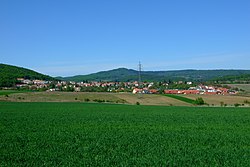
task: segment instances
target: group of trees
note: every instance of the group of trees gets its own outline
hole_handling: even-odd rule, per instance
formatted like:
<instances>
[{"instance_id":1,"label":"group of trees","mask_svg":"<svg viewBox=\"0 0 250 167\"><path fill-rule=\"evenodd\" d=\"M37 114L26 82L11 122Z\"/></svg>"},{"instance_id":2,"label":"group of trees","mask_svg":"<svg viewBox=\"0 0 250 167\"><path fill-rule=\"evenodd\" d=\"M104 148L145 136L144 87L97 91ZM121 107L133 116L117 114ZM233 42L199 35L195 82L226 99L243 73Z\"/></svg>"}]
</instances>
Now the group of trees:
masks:
<instances>
[{"instance_id":1,"label":"group of trees","mask_svg":"<svg viewBox=\"0 0 250 167\"><path fill-rule=\"evenodd\" d=\"M0 64L0 87L13 87L17 84L18 84L17 78L23 78L33 80L35 79L44 80L52 81L57 80L49 76L41 74L37 72L27 69L19 67L4 64Z\"/></svg>"},{"instance_id":2,"label":"group of trees","mask_svg":"<svg viewBox=\"0 0 250 167\"><path fill-rule=\"evenodd\" d=\"M217 78L211 81L214 81L216 83L221 83L219 84L227 83L231 83L235 84L240 83L238 84L242 83L246 83L244 84L250 83L250 74L243 74L239 75L229 75Z\"/></svg>"}]
</instances>

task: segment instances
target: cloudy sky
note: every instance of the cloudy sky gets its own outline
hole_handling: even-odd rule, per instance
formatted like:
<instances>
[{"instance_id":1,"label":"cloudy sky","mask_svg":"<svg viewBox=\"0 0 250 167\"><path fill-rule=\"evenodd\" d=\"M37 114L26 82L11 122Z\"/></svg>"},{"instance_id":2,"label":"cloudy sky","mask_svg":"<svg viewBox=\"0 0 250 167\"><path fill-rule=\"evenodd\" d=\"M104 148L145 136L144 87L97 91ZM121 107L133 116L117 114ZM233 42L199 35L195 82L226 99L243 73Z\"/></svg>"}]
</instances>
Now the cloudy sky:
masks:
<instances>
[{"instance_id":1,"label":"cloudy sky","mask_svg":"<svg viewBox=\"0 0 250 167\"><path fill-rule=\"evenodd\" d=\"M121 67L136 69L139 61L143 63L143 70L155 70L204 69L250 69L250 0L244 0L153 0L48 0L0 0L0 63L4 63L28 68L54 76L68 76L80 74L84 74Z\"/></svg>"}]
</instances>

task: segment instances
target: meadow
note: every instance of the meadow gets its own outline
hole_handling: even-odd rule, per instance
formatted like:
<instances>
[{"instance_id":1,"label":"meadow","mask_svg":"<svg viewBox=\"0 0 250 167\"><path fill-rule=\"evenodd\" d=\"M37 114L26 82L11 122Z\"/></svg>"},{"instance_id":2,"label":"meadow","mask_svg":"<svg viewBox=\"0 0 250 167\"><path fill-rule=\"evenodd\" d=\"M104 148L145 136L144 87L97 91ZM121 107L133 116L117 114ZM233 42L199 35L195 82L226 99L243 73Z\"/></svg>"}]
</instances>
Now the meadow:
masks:
<instances>
[{"instance_id":1,"label":"meadow","mask_svg":"<svg viewBox=\"0 0 250 167\"><path fill-rule=\"evenodd\" d=\"M0 90L0 96L3 95L7 95L19 93L24 93L29 91L25 91L11 90Z\"/></svg>"},{"instance_id":2,"label":"meadow","mask_svg":"<svg viewBox=\"0 0 250 167\"><path fill-rule=\"evenodd\" d=\"M250 162L250 108L202 107L179 107L107 104L81 103L57 103L53 102L47 103L35 102L31 103L27 102L0 102L0 166L249 166Z\"/></svg>"},{"instance_id":3,"label":"meadow","mask_svg":"<svg viewBox=\"0 0 250 167\"><path fill-rule=\"evenodd\" d=\"M170 95L144 94L139 97L139 95L130 93L110 93L102 92L104 93L94 92L23 92L19 91L15 92L15 91L11 92L7 91L0 91L0 101L19 102L86 102L86 99L90 103L101 101L107 103L133 104L135 104L138 102L142 105L155 105L160 106L158 105L167 106L194 106L193 101L201 96L207 104L211 106L221 106L222 101L228 107L234 107L234 104L238 103L243 107L250 107L249 103L245 103L245 101L250 101L250 97L245 96L221 95ZM3 95L7 93L7 96Z\"/></svg>"}]
</instances>

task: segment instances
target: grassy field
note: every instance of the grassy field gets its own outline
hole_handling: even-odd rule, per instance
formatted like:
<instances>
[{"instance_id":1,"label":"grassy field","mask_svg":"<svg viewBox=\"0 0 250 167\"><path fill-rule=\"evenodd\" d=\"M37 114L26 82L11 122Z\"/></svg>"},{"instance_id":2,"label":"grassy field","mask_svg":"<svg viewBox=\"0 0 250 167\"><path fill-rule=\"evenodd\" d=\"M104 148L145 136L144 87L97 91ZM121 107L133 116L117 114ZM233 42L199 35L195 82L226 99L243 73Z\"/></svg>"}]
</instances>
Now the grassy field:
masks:
<instances>
[{"instance_id":1,"label":"grassy field","mask_svg":"<svg viewBox=\"0 0 250 167\"><path fill-rule=\"evenodd\" d=\"M247 92L250 93L250 84L228 84L228 86L236 88L242 89Z\"/></svg>"},{"instance_id":2,"label":"grassy field","mask_svg":"<svg viewBox=\"0 0 250 167\"><path fill-rule=\"evenodd\" d=\"M239 96L229 95L198 95L181 95L181 96L189 98L194 100L199 97L202 97L206 103L208 103L211 107L211 105L220 106L221 104L222 103L227 105L228 106L234 106L236 103L241 105L248 106L249 108L249 104L244 103L245 100L250 101L250 97Z\"/></svg>"},{"instance_id":3,"label":"grassy field","mask_svg":"<svg viewBox=\"0 0 250 167\"><path fill-rule=\"evenodd\" d=\"M227 85L234 88L238 88L240 90L244 90L244 92L240 91L240 95L245 96L246 96L250 97L250 84L229 84Z\"/></svg>"},{"instance_id":4,"label":"grassy field","mask_svg":"<svg viewBox=\"0 0 250 167\"><path fill-rule=\"evenodd\" d=\"M0 90L0 96L3 95L8 95L12 94L21 93L28 92L26 91L11 90Z\"/></svg>"},{"instance_id":5,"label":"grassy field","mask_svg":"<svg viewBox=\"0 0 250 167\"><path fill-rule=\"evenodd\" d=\"M136 94L128 93L105 93L89 92L91 93L85 92L17 92L19 93L13 92L12 94L8 94L8 96L0 96L0 101L19 102L85 102L87 98L90 104L99 100L106 103L134 104L138 102L143 105L152 105L175 106L194 106L193 102L197 98L202 96L203 100L211 106L220 106L221 102L222 102L228 106L233 106L237 103L246 106L250 105L243 102L247 100L250 102L250 97L246 96L238 96L240 95L235 96L229 95L225 96L221 95L164 95L144 94L140 96Z\"/></svg>"},{"instance_id":6,"label":"grassy field","mask_svg":"<svg viewBox=\"0 0 250 167\"><path fill-rule=\"evenodd\" d=\"M195 99L193 99L182 96L171 94L166 94L163 96L169 97L180 100L181 101L192 104L195 104Z\"/></svg>"},{"instance_id":7,"label":"grassy field","mask_svg":"<svg viewBox=\"0 0 250 167\"><path fill-rule=\"evenodd\" d=\"M249 166L250 162L250 113L249 108L182 107L146 106L126 105L81 103L21 103L0 102L0 166Z\"/></svg>"},{"instance_id":8,"label":"grassy field","mask_svg":"<svg viewBox=\"0 0 250 167\"><path fill-rule=\"evenodd\" d=\"M12 94L7 97L3 96L0 96L0 101L22 102L83 102L87 99L91 100L88 102L92 102L95 100L104 100L109 103L117 103L136 104L136 102L138 102L143 105L163 105L170 106L168 105L183 106L191 106L191 104L183 102L182 101L171 98L158 95L146 94L144 94L140 97L137 95L129 93L100 93L90 92L92 93L84 92L25 92L27 93Z\"/></svg>"}]
</instances>

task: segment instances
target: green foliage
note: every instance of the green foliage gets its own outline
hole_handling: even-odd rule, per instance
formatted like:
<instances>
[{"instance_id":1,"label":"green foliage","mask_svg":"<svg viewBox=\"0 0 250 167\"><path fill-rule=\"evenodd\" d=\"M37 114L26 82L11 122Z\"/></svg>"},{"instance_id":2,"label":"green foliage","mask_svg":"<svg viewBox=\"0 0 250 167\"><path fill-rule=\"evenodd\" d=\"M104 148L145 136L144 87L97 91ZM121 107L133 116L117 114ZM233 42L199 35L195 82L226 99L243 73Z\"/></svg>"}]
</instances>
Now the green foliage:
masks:
<instances>
[{"instance_id":1,"label":"green foliage","mask_svg":"<svg viewBox=\"0 0 250 167\"><path fill-rule=\"evenodd\" d=\"M107 87L100 87L96 86L92 86L90 87L81 87L81 92L107 92Z\"/></svg>"},{"instance_id":2,"label":"green foliage","mask_svg":"<svg viewBox=\"0 0 250 167\"><path fill-rule=\"evenodd\" d=\"M89 102L91 100L89 98L85 98L84 100L85 102Z\"/></svg>"},{"instance_id":3,"label":"green foliage","mask_svg":"<svg viewBox=\"0 0 250 167\"><path fill-rule=\"evenodd\" d=\"M180 70L178 71L142 71L141 75L143 81L169 81L167 80L176 81L205 81L222 76L231 75L246 74L250 74L250 70ZM62 78L62 77L58 78L58 79L75 81L86 81L84 80L93 81L124 81L122 82L131 81L137 81L138 79L138 71L130 69L123 68L119 68L117 69L109 70L87 75L80 75L69 77Z\"/></svg>"},{"instance_id":4,"label":"green foliage","mask_svg":"<svg viewBox=\"0 0 250 167\"><path fill-rule=\"evenodd\" d=\"M193 84L192 85L184 84L171 84L166 88L171 89L173 89L186 90L190 88L190 87L197 86Z\"/></svg>"},{"instance_id":5,"label":"green foliage","mask_svg":"<svg viewBox=\"0 0 250 167\"><path fill-rule=\"evenodd\" d=\"M250 140L249 127L250 115L249 108L238 108L196 107L177 107L121 105L84 103L0 103L0 166L209 166L249 166L250 162L249 142Z\"/></svg>"},{"instance_id":6,"label":"green foliage","mask_svg":"<svg viewBox=\"0 0 250 167\"><path fill-rule=\"evenodd\" d=\"M250 101L246 100L244 100L245 105L246 104L250 104Z\"/></svg>"},{"instance_id":7,"label":"green foliage","mask_svg":"<svg viewBox=\"0 0 250 167\"><path fill-rule=\"evenodd\" d=\"M204 102L203 98L199 97L195 99L197 100L194 101L194 104L199 105L204 105L205 104L205 100Z\"/></svg>"},{"instance_id":8,"label":"green foliage","mask_svg":"<svg viewBox=\"0 0 250 167\"><path fill-rule=\"evenodd\" d=\"M67 86L66 91L69 92L73 92L74 91L74 87L70 86Z\"/></svg>"},{"instance_id":9,"label":"green foliage","mask_svg":"<svg viewBox=\"0 0 250 167\"><path fill-rule=\"evenodd\" d=\"M192 104L196 104L196 101L192 99L187 98L182 96L170 94L165 94L164 96L170 97L178 100Z\"/></svg>"},{"instance_id":10,"label":"green foliage","mask_svg":"<svg viewBox=\"0 0 250 167\"><path fill-rule=\"evenodd\" d=\"M136 102L136 105L140 105L140 103L138 102Z\"/></svg>"},{"instance_id":11,"label":"green foliage","mask_svg":"<svg viewBox=\"0 0 250 167\"><path fill-rule=\"evenodd\" d=\"M0 87L13 87L19 82L15 79L19 78L32 79L30 80L37 79L44 80L48 80L52 81L57 79L55 79L49 76L41 74L37 72L27 69L19 67L4 64L0 64Z\"/></svg>"},{"instance_id":12,"label":"green foliage","mask_svg":"<svg viewBox=\"0 0 250 167\"><path fill-rule=\"evenodd\" d=\"M0 96L3 95L8 95L16 93L18 93L31 92L27 90L0 90Z\"/></svg>"},{"instance_id":13,"label":"green foliage","mask_svg":"<svg viewBox=\"0 0 250 167\"><path fill-rule=\"evenodd\" d=\"M239 103L235 103L234 105L235 107L239 107L241 105Z\"/></svg>"},{"instance_id":14,"label":"green foliage","mask_svg":"<svg viewBox=\"0 0 250 167\"><path fill-rule=\"evenodd\" d=\"M105 100L97 99L92 100L95 102L101 103L105 102Z\"/></svg>"},{"instance_id":15,"label":"green foliage","mask_svg":"<svg viewBox=\"0 0 250 167\"><path fill-rule=\"evenodd\" d=\"M217 81L219 83L250 83L250 74L242 74L234 75L231 74L224 76L213 79L213 81Z\"/></svg>"}]
</instances>

